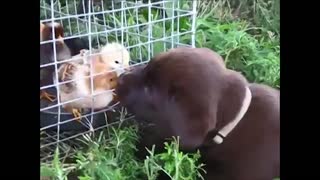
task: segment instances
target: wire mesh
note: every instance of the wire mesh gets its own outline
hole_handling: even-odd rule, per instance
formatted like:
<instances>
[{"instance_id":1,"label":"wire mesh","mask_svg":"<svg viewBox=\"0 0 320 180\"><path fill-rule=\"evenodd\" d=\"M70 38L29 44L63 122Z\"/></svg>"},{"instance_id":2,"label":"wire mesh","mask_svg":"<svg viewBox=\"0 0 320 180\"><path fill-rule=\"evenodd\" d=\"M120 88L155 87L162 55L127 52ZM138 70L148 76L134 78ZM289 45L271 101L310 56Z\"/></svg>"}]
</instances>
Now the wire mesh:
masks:
<instances>
[{"instance_id":1,"label":"wire mesh","mask_svg":"<svg viewBox=\"0 0 320 180\"><path fill-rule=\"evenodd\" d=\"M40 53L45 54L40 59L40 70L51 67L53 69L52 78L52 83L44 85L40 83L40 91L44 90L55 95L56 99L52 102L44 100L40 100L40 129L41 135L40 148L41 152L40 157L42 162L52 157L52 155L56 146L62 147L62 154L69 154L71 147L77 147L73 139L83 134L105 128L115 123L127 120L133 117L125 113L118 102L113 102L98 110L91 108L82 112L80 121L76 120L71 112L63 108L66 104L80 101L85 97L77 96L76 98L66 101L61 101L61 86L76 82L80 79L73 78L69 81L61 82L59 68L65 64L73 62L79 63L79 58L77 55L81 54L81 49L87 49L87 55L81 56L82 64L88 63L90 68L90 72L88 76L90 80L90 96L93 104L96 101L95 96L112 93L113 89L107 90L96 94L94 88L94 78L99 75L91 72L93 65L90 58L99 56L101 48L108 44L115 42L121 44L126 48L130 55L129 67L146 63L155 55L168 49L180 46L190 46L194 47L195 39L196 1L174 0L167 1L155 0L144 0L142 1L132 0L40 0L40 24L44 24L51 23L51 25L58 23L63 27L63 36L59 38L56 36L58 32L54 27L49 32L51 39L40 40ZM61 50L58 45L62 41L69 49L66 56L61 56ZM40 82L44 75L40 73ZM111 71L118 71L114 67ZM118 69L125 69L122 66ZM89 62L85 61L89 58ZM48 50L48 47L53 48ZM80 43L82 46L78 47Z\"/></svg>"}]
</instances>

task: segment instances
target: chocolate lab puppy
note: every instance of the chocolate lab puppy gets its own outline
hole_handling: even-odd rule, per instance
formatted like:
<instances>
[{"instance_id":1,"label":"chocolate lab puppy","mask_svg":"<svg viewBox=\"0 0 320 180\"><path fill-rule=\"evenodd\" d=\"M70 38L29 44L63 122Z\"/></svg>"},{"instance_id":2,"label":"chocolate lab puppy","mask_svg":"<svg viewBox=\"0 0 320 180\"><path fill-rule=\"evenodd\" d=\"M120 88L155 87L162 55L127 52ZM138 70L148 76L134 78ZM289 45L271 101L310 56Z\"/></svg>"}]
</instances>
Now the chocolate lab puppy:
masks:
<instances>
[{"instance_id":1,"label":"chocolate lab puppy","mask_svg":"<svg viewBox=\"0 0 320 180\"><path fill-rule=\"evenodd\" d=\"M116 90L120 103L136 116L136 119L143 121L152 121L155 125L154 135L149 137L148 147L152 142L157 143L173 136L180 136L180 148L187 152L200 149L207 173L204 179L213 180L269 180L280 175L280 144L279 91L263 85L251 84L239 73L226 68L221 57L209 49L203 48L175 48L154 57L147 66L140 66L120 76L118 86Z\"/></svg>"}]
</instances>

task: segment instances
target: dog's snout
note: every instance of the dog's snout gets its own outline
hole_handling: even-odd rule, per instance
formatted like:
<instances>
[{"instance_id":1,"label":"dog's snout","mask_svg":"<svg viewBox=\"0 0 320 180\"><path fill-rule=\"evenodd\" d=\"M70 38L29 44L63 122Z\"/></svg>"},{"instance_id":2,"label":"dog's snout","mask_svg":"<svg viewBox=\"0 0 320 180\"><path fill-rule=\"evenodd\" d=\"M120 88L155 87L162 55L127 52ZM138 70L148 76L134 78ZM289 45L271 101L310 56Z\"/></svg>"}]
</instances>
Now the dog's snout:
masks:
<instances>
[{"instance_id":1,"label":"dog's snout","mask_svg":"<svg viewBox=\"0 0 320 180\"><path fill-rule=\"evenodd\" d=\"M124 80L126 73L124 73L120 75L118 79L118 85L120 85L120 86L124 84Z\"/></svg>"}]
</instances>

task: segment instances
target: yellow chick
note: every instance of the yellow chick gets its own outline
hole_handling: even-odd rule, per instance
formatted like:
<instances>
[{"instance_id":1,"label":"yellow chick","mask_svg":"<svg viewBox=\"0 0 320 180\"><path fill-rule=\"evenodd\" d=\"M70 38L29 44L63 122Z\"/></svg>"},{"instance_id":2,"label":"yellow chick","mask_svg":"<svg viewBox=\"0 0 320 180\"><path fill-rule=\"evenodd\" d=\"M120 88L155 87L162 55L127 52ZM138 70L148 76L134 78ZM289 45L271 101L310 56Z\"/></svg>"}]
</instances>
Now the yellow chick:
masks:
<instances>
[{"instance_id":1,"label":"yellow chick","mask_svg":"<svg viewBox=\"0 0 320 180\"><path fill-rule=\"evenodd\" d=\"M102 47L100 51L102 59L105 63L109 64L111 68L116 70L118 76L124 72L126 70L123 70L129 67L130 55L129 51L121 44L114 42L111 43L109 43ZM123 69L118 69L121 68Z\"/></svg>"},{"instance_id":2,"label":"yellow chick","mask_svg":"<svg viewBox=\"0 0 320 180\"><path fill-rule=\"evenodd\" d=\"M90 109L92 108L96 110L106 108L114 98L114 93L110 91L106 92L115 88L117 84L117 79L121 71L113 71L119 67L129 67L130 55L124 46L115 43L104 46L99 53L88 57L86 50L83 50L80 55L73 58L79 58L81 55L83 61L78 61L68 62L61 65L58 71L58 76L59 82L72 81L59 86L60 94L60 99L62 103L74 100L74 101L63 105L63 108L74 115L79 121L80 119L82 109ZM93 94L91 94L90 64L92 64L93 88ZM122 51L116 50L113 50L120 47ZM81 99L75 100L75 99L82 97ZM125 65L121 65L124 61Z\"/></svg>"}]
</instances>

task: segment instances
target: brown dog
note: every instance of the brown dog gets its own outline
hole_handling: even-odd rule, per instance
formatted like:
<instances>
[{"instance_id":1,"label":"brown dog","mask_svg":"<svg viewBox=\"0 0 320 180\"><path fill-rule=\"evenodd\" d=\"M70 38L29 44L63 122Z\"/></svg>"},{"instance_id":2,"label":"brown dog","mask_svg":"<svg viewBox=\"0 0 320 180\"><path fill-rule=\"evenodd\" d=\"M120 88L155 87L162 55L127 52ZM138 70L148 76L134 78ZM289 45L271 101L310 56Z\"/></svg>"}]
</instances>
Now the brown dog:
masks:
<instances>
[{"instance_id":1,"label":"brown dog","mask_svg":"<svg viewBox=\"0 0 320 180\"><path fill-rule=\"evenodd\" d=\"M149 141L146 145L157 143L173 136L180 136L180 145L182 150L191 151L199 148L206 166L207 174L204 179L215 180L269 180L280 175L280 144L279 91L263 85L249 84L241 74L227 69L217 54L206 48L177 48L155 56L146 67L142 66L120 76L116 92L121 104L134 114L138 120L152 121L155 125L154 138L148 137Z\"/></svg>"}]
</instances>

